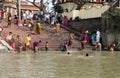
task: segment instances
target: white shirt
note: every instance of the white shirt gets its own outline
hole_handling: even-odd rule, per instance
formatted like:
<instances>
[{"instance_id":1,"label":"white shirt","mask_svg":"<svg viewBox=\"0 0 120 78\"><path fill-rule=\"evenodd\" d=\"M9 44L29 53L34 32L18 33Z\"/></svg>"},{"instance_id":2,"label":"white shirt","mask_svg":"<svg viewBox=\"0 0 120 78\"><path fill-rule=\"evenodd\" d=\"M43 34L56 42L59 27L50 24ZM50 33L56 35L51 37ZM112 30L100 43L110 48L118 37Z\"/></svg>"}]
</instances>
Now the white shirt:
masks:
<instances>
[{"instance_id":1,"label":"white shirt","mask_svg":"<svg viewBox=\"0 0 120 78\"><path fill-rule=\"evenodd\" d=\"M13 35L12 33L11 35L7 35L6 40L11 40Z\"/></svg>"},{"instance_id":2,"label":"white shirt","mask_svg":"<svg viewBox=\"0 0 120 78\"><path fill-rule=\"evenodd\" d=\"M97 31L96 34L96 42L100 42L100 31Z\"/></svg>"},{"instance_id":3,"label":"white shirt","mask_svg":"<svg viewBox=\"0 0 120 78\"><path fill-rule=\"evenodd\" d=\"M100 37L100 31L97 31L96 34L97 37Z\"/></svg>"},{"instance_id":4,"label":"white shirt","mask_svg":"<svg viewBox=\"0 0 120 78\"><path fill-rule=\"evenodd\" d=\"M26 19L26 13L23 13L23 19Z\"/></svg>"},{"instance_id":5,"label":"white shirt","mask_svg":"<svg viewBox=\"0 0 120 78\"><path fill-rule=\"evenodd\" d=\"M2 28L0 28L0 31L2 31Z\"/></svg>"}]
</instances>

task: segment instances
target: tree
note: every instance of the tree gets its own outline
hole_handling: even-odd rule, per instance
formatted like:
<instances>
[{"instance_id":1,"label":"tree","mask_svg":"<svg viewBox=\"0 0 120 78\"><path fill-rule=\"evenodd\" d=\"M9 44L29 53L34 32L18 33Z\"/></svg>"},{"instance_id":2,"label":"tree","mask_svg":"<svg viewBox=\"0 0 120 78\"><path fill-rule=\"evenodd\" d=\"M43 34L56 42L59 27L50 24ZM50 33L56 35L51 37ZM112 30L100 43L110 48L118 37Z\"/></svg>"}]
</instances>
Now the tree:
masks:
<instances>
[{"instance_id":1,"label":"tree","mask_svg":"<svg viewBox=\"0 0 120 78\"><path fill-rule=\"evenodd\" d=\"M113 10L108 12L109 15L112 20L111 23L113 24L110 26L110 30L113 31L114 35L114 39L115 37L114 42L117 43L118 42L117 37L119 36L117 36L120 32L120 14L119 10L115 9Z\"/></svg>"},{"instance_id":2,"label":"tree","mask_svg":"<svg viewBox=\"0 0 120 78\"><path fill-rule=\"evenodd\" d=\"M40 11L44 11L44 13L46 8L45 3L48 3L46 2L44 3L43 1L45 0L40 0L40 2L37 2L37 0L30 1L28 0L27 1L31 3L38 8L39 8ZM39 3L39 4L38 5L38 3Z\"/></svg>"},{"instance_id":3,"label":"tree","mask_svg":"<svg viewBox=\"0 0 120 78\"><path fill-rule=\"evenodd\" d=\"M40 11L46 12L46 8L48 7L51 2L53 6L55 6L58 0L46 0L46 3L45 0L41 0L38 2L37 0L32 0L34 1L26 0L31 3L38 8L39 8ZM55 9L53 8L52 8L53 10ZM38 4L39 3L39 6Z\"/></svg>"},{"instance_id":4,"label":"tree","mask_svg":"<svg viewBox=\"0 0 120 78\"><path fill-rule=\"evenodd\" d=\"M0 9L2 9L3 11L4 7L5 0L0 0Z\"/></svg>"},{"instance_id":5,"label":"tree","mask_svg":"<svg viewBox=\"0 0 120 78\"><path fill-rule=\"evenodd\" d=\"M63 11L63 7L62 7L59 5L55 5L54 8L55 12L62 13Z\"/></svg>"},{"instance_id":6,"label":"tree","mask_svg":"<svg viewBox=\"0 0 120 78\"><path fill-rule=\"evenodd\" d=\"M17 14L19 17L19 3L18 5L19 0L17 0L16 6L17 8Z\"/></svg>"},{"instance_id":7,"label":"tree","mask_svg":"<svg viewBox=\"0 0 120 78\"><path fill-rule=\"evenodd\" d=\"M113 26L112 24L113 29L111 30L118 31L120 30L120 14L119 10L118 10L114 9L116 10L110 11L108 13L112 19L112 20Z\"/></svg>"},{"instance_id":8,"label":"tree","mask_svg":"<svg viewBox=\"0 0 120 78\"><path fill-rule=\"evenodd\" d=\"M90 1L88 0L73 0L73 2L77 4L77 8L75 9L80 10L81 8L81 6L82 8L84 4ZM55 10L57 6L58 7L59 7L58 9L60 9L60 8L59 5L61 4L58 4L62 2L59 0L57 0L57 5L55 5Z\"/></svg>"},{"instance_id":9,"label":"tree","mask_svg":"<svg viewBox=\"0 0 120 78\"><path fill-rule=\"evenodd\" d=\"M78 3L76 4L78 5L76 9L78 10L82 9L80 8L84 6L83 5L88 1L84 0L78 0L74 3Z\"/></svg>"}]
</instances>

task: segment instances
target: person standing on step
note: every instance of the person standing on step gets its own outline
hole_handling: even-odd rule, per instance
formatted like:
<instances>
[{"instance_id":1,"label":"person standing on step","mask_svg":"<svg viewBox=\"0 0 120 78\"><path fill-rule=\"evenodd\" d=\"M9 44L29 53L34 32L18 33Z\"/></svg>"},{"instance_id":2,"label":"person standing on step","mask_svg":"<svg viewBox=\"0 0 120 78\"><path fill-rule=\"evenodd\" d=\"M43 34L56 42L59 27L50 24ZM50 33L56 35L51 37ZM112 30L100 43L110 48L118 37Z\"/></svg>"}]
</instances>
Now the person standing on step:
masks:
<instances>
[{"instance_id":1,"label":"person standing on step","mask_svg":"<svg viewBox=\"0 0 120 78\"><path fill-rule=\"evenodd\" d=\"M0 25L0 38L2 35L3 29Z\"/></svg>"},{"instance_id":2,"label":"person standing on step","mask_svg":"<svg viewBox=\"0 0 120 78\"><path fill-rule=\"evenodd\" d=\"M10 11L8 14L8 23L7 27L9 27L10 26L11 28L12 18Z\"/></svg>"},{"instance_id":3,"label":"person standing on step","mask_svg":"<svg viewBox=\"0 0 120 78\"><path fill-rule=\"evenodd\" d=\"M56 31L57 33L60 32L60 23L58 22L56 22Z\"/></svg>"},{"instance_id":4,"label":"person standing on step","mask_svg":"<svg viewBox=\"0 0 120 78\"><path fill-rule=\"evenodd\" d=\"M36 32L39 36L41 33L42 27L40 23L38 21L36 28Z\"/></svg>"},{"instance_id":5,"label":"person standing on step","mask_svg":"<svg viewBox=\"0 0 120 78\"><path fill-rule=\"evenodd\" d=\"M29 33L25 40L25 50L28 51L30 47L31 42L31 38Z\"/></svg>"},{"instance_id":6,"label":"person standing on step","mask_svg":"<svg viewBox=\"0 0 120 78\"><path fill-rule=\"evenodd\" d=\"M84 30L81 34L80 38L81 44L82 49L86 48L86 44L89 40L88 32L84 32Z\"/></svg>"},{"instance_id":7,"label":"person standing on step","mask_svg":"<svg viewBox=\"0 0 120 78\"><path fill-rule=\"evenodd\" d=\"M73 38L73 34L71 33L70 32L68 43L69 49L72 49Z\"/></svg>"},{"instance_id":8,"label":"person standing on step","mask_svg":"<svg viewBox=\"0 0 120 78\"><path fill-rule=\"evenodd\" d=\"M16 42L16 49L18 52L19 53L22 51L23 45L22 39L20 35L17 35Z\"/></svg>"}]
</instances>

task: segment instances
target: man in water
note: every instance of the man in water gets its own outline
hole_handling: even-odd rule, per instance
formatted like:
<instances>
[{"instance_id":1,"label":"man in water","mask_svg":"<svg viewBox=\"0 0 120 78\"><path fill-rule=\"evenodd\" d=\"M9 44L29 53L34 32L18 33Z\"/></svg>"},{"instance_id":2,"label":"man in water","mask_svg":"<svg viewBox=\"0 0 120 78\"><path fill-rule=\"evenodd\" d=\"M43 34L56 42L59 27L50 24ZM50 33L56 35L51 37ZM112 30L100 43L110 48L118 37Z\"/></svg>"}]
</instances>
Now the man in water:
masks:
<instances>
[{"instance_id":1,"label":"man in water","mask_svg":"<svg viewBox=\"0 0 120 78\"><path fill-rule=\"evenodd\" d=\"M33 47L34 53L37 53L39 49L38 46L39 43L41 43L41 40L37 41L34 41L33 43Z\"/></svg>"}]
</instances>

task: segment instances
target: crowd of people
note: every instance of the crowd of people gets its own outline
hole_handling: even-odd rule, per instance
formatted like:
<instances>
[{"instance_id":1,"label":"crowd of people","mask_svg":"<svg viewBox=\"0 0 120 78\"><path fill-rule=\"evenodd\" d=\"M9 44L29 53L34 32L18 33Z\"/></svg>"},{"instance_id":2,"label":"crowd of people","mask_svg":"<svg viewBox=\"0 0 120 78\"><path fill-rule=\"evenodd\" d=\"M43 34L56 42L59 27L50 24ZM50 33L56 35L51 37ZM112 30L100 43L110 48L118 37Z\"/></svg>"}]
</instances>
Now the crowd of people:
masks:
<instances>
[{"instance_id":1,"label":"crowd of people","mask_svg":"<svg viewBox=\"0 0 120 78\"><path fill-rule=\"evenodd\" d=\"M29 13L23 12L21 16L22 21L22 25L25 26L29 27L31 32L33 32L39 35L42 34L42 25L45 24L51 24L51 26L55 28L57 34L58 32L59 34L61 25L62 24L65 26L67 26L68 22L68 20L67 16L64 16L64 11L63 14L57 14L54 12L46 14L42 13L39 15L35 17L34 18L34 14L31 12ZM90 35L89 31L80 31L80 38L79 38L81 45L81 49L87 48L86 47L86 45L89 43L91 43L92 46L94 46L94 49L99 48L100 52L102 49L102 39L101 34L99 30L95 31L97 32L92 32ZM8 32L10 33L6 36L6 39L5 39L8 43L13 49L18 51L20 53L23 49L23 48L27 51L29 50L31 43L31 38L29 33L25 40L23 40L23 38L19 35L16 36L16 38L12 32ZM71 46L73 42L74 38L73 37L73 33L70 33L69 38L65 44L61 46L61 51L66 51L67 54L69 54L69 51L68 50L72 48ZM41 44L41 40L37 41L34 41L32 46L34 47L32 48L35 53L39 51L37 50L41 50L40 49L38 46L40 42ZM11 27L12 16L11 13L8 13L8 23L7 27ZM113 44L109 44L108 47L110 51L114 51L114 49L115 45ZM48 42L46 42L45 46L45 50L48 51ZM0 36L2 36L2 32L3 28L1 26L0 28ZM39 18L37 20L33 19L35 18ZM18 17L14 18L15 19ZM34 22L37 21L36 23ZM66 10L65 11L66 13Z\"/></svg>"},{"instance_id":2,"label":"crowd of people","mask_svg":"<svg viewBox=\"0 0 120 78\"><path fill-rule=\"evenodd\" d=\"M36 53L37 51L38 53L38 48L40 51L40 47L38 47L39 43L41 43L41 40L37 41L39 40L32 41L31 39L31 35L29 33L26 37L24 41L23 39L20 35L16 35L16 37L13 32L9 32L9 33L6 37L5 39L9 45L13 48L13 50L18 52L19 53L23 51L23 50L28 51L31 49Z\"/></svg>"}]
</instances>

